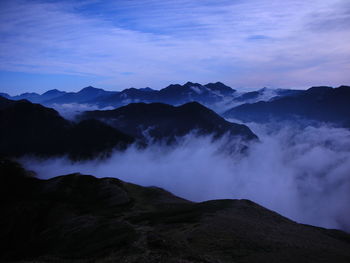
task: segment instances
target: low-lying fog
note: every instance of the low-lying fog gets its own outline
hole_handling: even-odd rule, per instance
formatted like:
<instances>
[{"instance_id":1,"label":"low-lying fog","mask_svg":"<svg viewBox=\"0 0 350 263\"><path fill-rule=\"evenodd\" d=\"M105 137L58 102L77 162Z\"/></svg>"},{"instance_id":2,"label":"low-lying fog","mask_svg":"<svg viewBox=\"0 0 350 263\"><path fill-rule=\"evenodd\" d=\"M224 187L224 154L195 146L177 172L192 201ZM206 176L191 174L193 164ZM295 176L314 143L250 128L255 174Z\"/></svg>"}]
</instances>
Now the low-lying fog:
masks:
<instances>
[{"instance_id":1,"label":"low-lying fog","mask_svg":"<svg viewBox=\"0 0 350 263\"><path fill-rule=\"evenodd\" d=\"M132 147L124 152L115 152L108 160L71 163L67 158L61 158L46 160L40 160L27 157L20 160L26 168L36 171L40 178L48 178L69 173L77 172L94 175L98 177L116 177L123 180L146 186L158 186L187 199L197 201L226 198L249 199L277 212L298 222L330 228L336 228L350 231L350 131L343 129L324 126L316 127L299 128L291 125L259 125L252 123L248 126L259 136L261 142L251 144L248 151L243 155L234 154L230 155L220 149L224 141L212 142L210 137L197 137L193 135L187 136L178 147L172 147L156 144L142 150Z\"/></svg>"}]
</instances>

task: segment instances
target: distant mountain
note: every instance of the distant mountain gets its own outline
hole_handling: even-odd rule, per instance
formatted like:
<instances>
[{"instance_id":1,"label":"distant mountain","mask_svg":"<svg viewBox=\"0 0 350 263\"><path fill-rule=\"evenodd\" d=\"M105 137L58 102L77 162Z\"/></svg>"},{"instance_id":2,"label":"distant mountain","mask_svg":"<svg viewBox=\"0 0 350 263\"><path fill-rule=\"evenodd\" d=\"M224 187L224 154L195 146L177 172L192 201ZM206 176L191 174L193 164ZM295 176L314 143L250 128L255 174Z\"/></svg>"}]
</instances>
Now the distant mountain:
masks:
<instances>
[{"instance_id":1,"label":"distant mountain","mask_svg":"<svg viewBox=\"0 0 350 263\"><path fill-rule=\"evenodd\" d=\"M248 140L257 138L255 134L246 126L228 122L213 111L196 102L191 102L177 107L166 104L158 103L152 103L148 104L142 103L133 103L113 110L99 111L89 111L84 113L79 117L82 119L97 119L105 122L123 132L139 138L148 136L155 140L164 139L168 139L172 141L177 137L184 136L192 131L201 134L212 134L216 137L219 137L226 133L233 136L241 137Z\"/></svg>"},{"instance_id":2,"label":"distant mountain","mask_svg":"<svg viewBox=\"0 0 350 263\"><path fill-rule=\"evenodd\" d=\"M51 99L49 99L42 102L47 105L54 104L77 103L87 103L95 101L96 98L101 98L109 96L114 94L117 92L108 91L102 90L104 89L98 89L90 86L85 88L76 93L71 92L69 93L62 94L61 96L57 96Z\"/></svg>"},{"instance_id":3,"label":"distant mountain","mask_svg":"<svg viewBox=\"0 0 350 263\"><path fill-rule=\"evenodd\" d=\"M272 89L264 88L259 90L250 92L243 93L243 94L235 98L234 97L234 101L244 102L247 103L251 103L261 101L269 101L270 99L274 99L278 97L290 96L298 94L304 91L300 90L282 89Z\"/></svg>"},{"instance_id":4,"label":"distant mountain","mask_svg":"<svg viewBox=\"0 0 350 263\"><path fill-rule=\"evenodd\" d=\"M120 132L113 128L101 122L94 120L86 120L76 124L68 121L63 118L54 110L38 104L34 104L26 100L14 101L0 97L0 126L5 128L0 129L0 156L18 156L34 154L46 157L56 155L68 155L72 158L92 158L97 157L101 154L110 152L115 147L120 149L124 148L133 141L133 138Z\"/></svg>"},{"instance_id":5,"label":"distant mountain","mask_svg":"<svg viewBox=\"0 0 350 263\"><path fill-rule=\"evenodd\" d=\"M6 93L1 93L0 91L0 97L8 98L12 97L10 95Z\"/></svg>"},{"instance_id":6,"label":"distant mountain","mask_svg":"<svg viewBox=\"0 0 350 263\"><path fill-rule=\"evenodd\" d=\"M233 89L219 82L215 83L210 83L206 85L202 85L197 83L188 82L183 85L175 84L177 85L171 85L158 91L150 89L137 89L133 88L124 90L111 96L97 99L96 102L100 107L113 106L117 107L126 105L130 103L144 102L147 103L157 102L175 105L180 105L189 102L196 101L205 105L210 105L221 101L226 96L231 96L236 92Z\"/></svg>"},{"instance_id":7,"label":"distant mountain","mask_svg":"<svg viewBox=\"0 0 350 263\"><path fill-rule=\"evenodd\" d=\"M30 101L34 103L44 103L45 101L53 99L61 96L65 94L66 94L66 92L57 90L58 89L53 89L55 90L50 90L40 95L36 93L24 93L16 96L10 97L12 96L3 96L6 98L13 100L26 100ZM1 93L0 95L1 97Z\"/></svg>"},{"instance_id":8,"label":"distant mountain","mask_svg":"<svg viewBox=\"0 0 350 263\"><path fill-rule=\"evenodd\" d=\"M36 102L43 102L47 101L52 100L59 97L64 95L68 93L67 92L56 90L58 89L52 89L54 90L50 90L44 93L40 96L40 100Z\"/></svg>"},{"instance_id":9,"label":"distant mountain","mask_svg":"<svg viewBox=\"0 0 350 263\"><path fill-rule=\"evenodd\" d=\"M205 105L209 105L220 101L226 96L231 96L237 91L219 82L215 83L210 83L206 85L202 85L197 83L188 82L183 85L171 85L159 91L160 102L177 105L189 102L194 101L201 103Z\"/></svg>"},{"instance_id":10,"label":"distant mountain","mask_svg":"<svg viewBox=\"0 0 350 263\"><path fill-rule=\"evenodd\" d=\"M89 102L93 104L95 104L94 103L101 107L107 107L109 106L118 107L126 105L130 103L141 102L153 102L158 100L157 97L158 91L152 90L137 89L133 88L129 88L106 97L100 97L95 100L95 102L91 101Z\"/></svg>"},{"instance_id":11,"label":"distant mountain","mask_svg":"<svg viewBox=\"0 0 350 263\"><path fill-rule=\"evenodd\" d=\"M26 92L28 93L23 93L23 94L11 97L9 97L10 99L15 100L25 100L23 99L28 100L34 102L38 101L39 99L40 101L40 95L36 93L32 92L34 93L30 93Z\"/></svg>"},{"instance_id":12,"label":"distant mountain","mask_svg":"<svg viewBox=\"0 0 350 263\"><path fill-rule=\"evenodd\" d=\"M40 95L35 93L25 93L14 97L4 94L4 97L15 100L26 99L32 102L39 103L46 106L53 107L64 104L85 104L101 108L111 107L115 108L127 105L127 104L140 102L151 103L155 102L168 104L176 106L195 101L200 103L220 113L235 106L246 103L253 103L259 101L266 101L278 97L293 95L301 91L295 90L273 89L265 88L251 92L238 92L230 87L220 82L210 83L204 85L197 83L188 82L183 85L174 84L160 90L155 90L148 87L139 89L129 88L122 91L107 91L89 86L78 92L65 92L57 90L51 90Z\"/></svg>"},{"instance_id":13,"label":"distant mountain","mask_svg":"<svg viewBox=\"0 0 350 263\"><path fill-rule=\"evenodd\" d=\"M140 88L139 90L144 91L155 91L155 90L148 87L144 88Z\"/></svg>"},{"instance_id":14,"label":"distant mountain","mask_svg":"<svg viewBox=\"0 0 350 263\"><path fill-rule=\"evenodd\" d=\"M245 121L265 122L271 120L289 120L298 118L317 121L336 123L342 125L344 125L350 121L350 86L341 86L337 88L327 87L313 87L305 91L296 93L292 95L278 98L278 97L270 101L262 101L250 104L244 104L233 108L224 113L224 117L239 119Z\"/></svg>"},{"instance_id":15,"label":"distant mountain","mask_svg":"<svg viewBox=\"0 0 350 263\"><path fill-rule=\"evenodd\" d=\"M157 262L201 262L205 263L214 262L228 263L235 262L331 262L344 263L350 262L350 235L342 231L325 229L297 223L248 200L216 200L196 203L185 200L157 187L143 187L112 178L98 179L90 175L72 174L45 180L38 179L15 162L0 158L0 190L1 210L0 239L1 245L0 262L142 262L148 263Z\"/></svg>"}]
</instances>

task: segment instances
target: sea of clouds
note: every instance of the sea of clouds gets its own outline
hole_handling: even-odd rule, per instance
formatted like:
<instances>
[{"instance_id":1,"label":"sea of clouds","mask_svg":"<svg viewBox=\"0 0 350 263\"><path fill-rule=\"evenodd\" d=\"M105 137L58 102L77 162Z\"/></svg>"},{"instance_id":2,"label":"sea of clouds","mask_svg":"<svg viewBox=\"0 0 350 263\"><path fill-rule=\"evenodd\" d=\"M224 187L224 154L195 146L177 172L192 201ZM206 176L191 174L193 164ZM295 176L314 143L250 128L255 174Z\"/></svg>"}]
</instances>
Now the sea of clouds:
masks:
<instances>
[{"instance_id":1,"label":"sea of clouds","mask_svg":"<svg viewBox=\"0 0 350 263\"><path fill-rule=\"evenodd\" d=\"M249 199L298 222L330 228L335 228L350 231L350 131L345 129L330 127L325 125L313 126L300 126L290 123L273 123L262 125L250 123L249 127L259 136L260 142L254 142L250 144L248 150L242 153L222 151L227 142L225 138L213 141L211 137L200 137L193 135L189 135L183 138L178 145L169 146L155 143L144 149L133 146L123 152L115 152L109 159L78 162L73 163L67 158L58 158L43 160L27 157L20 160L25 167L36 172L40 178L49 178L59 175L77 172L93 175L99 177L115 177L122 180L146 186L156 186L161 187L181 197L195 201L229 198L238 199Z\"/></svg>"}]
</instances>

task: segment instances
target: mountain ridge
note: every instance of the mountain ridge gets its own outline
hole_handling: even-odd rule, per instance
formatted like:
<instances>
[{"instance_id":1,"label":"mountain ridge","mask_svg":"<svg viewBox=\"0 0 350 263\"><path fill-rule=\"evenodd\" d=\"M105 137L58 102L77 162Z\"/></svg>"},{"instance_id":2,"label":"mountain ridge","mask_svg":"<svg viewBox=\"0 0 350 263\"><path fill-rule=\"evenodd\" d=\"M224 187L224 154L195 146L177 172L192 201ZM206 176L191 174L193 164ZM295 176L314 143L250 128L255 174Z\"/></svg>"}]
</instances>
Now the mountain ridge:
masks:
<instances>
[{"instance_id":1,"label":"mountain ridge","mask_svg":"<svg viewBox=\"0 0 350 263\"><path fill-rule=\"evenodd\" d=\"M335 88L324 86L312 87L302 93L298 93L291 96L283 97L268 101L262 101L250 104L242 104L227 111L222 115L228 118L235 118L244 121L267 122L274 120L280 121L287 120L292 120L298 118L309 120L338 124L342 126L350 120L349 111L350 113L350 86L342 86Z\"/></svg>"},{"instance_id":2,"label":"mountain ridge","mask_svg":"<svg viewBox=\"0 0 350 263\"><path fill-rule=\"evenodd\" d=\"M244 94L254 93L255 92L240 92L220 82L210 83L204 85L197 83L187 82L183 85L177 84L172 84L159 90L155 90L147 87L138 89L134 88L128 88L121 91L107 91L89 86L77 92L66 92L55 90L55 94L47 94L49 91L42 94L31 94L26 93L8 98L18 100L24 98L36 103L42 103L43 105L50 106L57 104L82 103L84 104L97 105L99 108L124 106L130 103L145 102L149 103L156 102L165 103L173 105L180 105L192 101L196 101L215 110L222 104L225 108L230 107L230 104L236 105L244 102ZM254 97L246 95L250 100L269 99L273 94L266 96L264 89L257 90ZM276 89L276 95L283 96L289 95L287 89L285 93ZM89 90L89 95L83 93ZM5 98L8 95L4 94Z\"/></svg>"},{"instance_id":3,"label":"mountain ridge","mask_svg":"<svg viewBox=\"0 0 350 263\"><path fill-rule=\"evenodd\" d=\"M6 159L0 159L0 197L3 215L0 226L0 240L2 244L0 256L1 260L14 262L60 262L64 261L75 262L143 262L147 263L164 262L219 262L223 263L236 262L348 262L350 258L350 235L344 232L299 224L284 217L249 200L214 200L198 203L187 201L157 187L145 187L125 182L115 178L96 178L90 175L72 174L56 177L46 180L37 179L17 163Z\"/></svg>"},{"instance_id":4,"label":"mountain ridge","mask_svg":"<svg viewBox=\"0 0 350 263\"><path fill-rule=\"evenodd\" d=\"M213 111L197 102L191 102L178 106L173 106L168 104L158 103L132 103L122 107L112 110L103 110L87 111L79 116L79 119L97 119L105 122L122 131L135 137L144 137L143 134L146 130L148 135L157 140L169 138L172 142L176 137L180 137L188 134L192 131L196 130L198 135L207 135L211 134L215 137L219 137L227 133L233 136L240 137L247 140L256 140L257 137L247 126L228 122Z\"/></svg>"},{"instance_id":5,"label":"mountain ridge","mask_svg":"<svg viewBox=\"0 0 350 263\"><path fill-rule=\"evenodd\" d=\"M17 157L30 154L46 157L67 155L74 159L98 157L101 154L107 154L115 148L123 149L134 141L133 138L103 123L96 120L85 120L81 122L75 123L69 121L60 116L58 112L53 109L45 107L39 104L35 104L25 100L13 101L0 97L0 126L7 128L0 130L0 156Z\"/></svg>"}]
</instances>

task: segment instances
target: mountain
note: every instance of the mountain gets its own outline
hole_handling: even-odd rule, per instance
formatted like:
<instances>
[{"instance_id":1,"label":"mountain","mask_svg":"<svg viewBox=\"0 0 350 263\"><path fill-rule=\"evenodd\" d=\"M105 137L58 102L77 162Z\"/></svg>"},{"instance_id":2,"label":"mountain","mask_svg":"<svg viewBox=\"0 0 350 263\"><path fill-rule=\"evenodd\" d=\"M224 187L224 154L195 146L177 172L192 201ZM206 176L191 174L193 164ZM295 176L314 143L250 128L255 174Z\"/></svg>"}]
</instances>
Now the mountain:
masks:
<instances>
[{"instance_id":1,"label":"mountain","mask_svg":"<svg viewBox=\"0 0 350 263\"><path fill-rule=\"evenodd\" d=\"M114 94L117 92L107 91L90 86L85 88L76 93L72 92L63 94L64 95L49 99L42 102L47 105L55 104L76 103L88 103L94 101L95 99L100 97L100 98L109 96Z\"/></svg>"},{"instance_id":2,"label":"mountain","mask_svg":"<svg viewBox=\"0 0 350 263\"><path fill-rule=\"evenodd\" d=\"M234 94L235 90L219 82L215 83L210 83L206 85L202 85L197 83L188 82L183 85L171 85L159 91L160 102L176 105L194 101L207 105L211 104L216 103L222 100L224 96L231 96Z\"/></svg>"},{"instance_id":3,"label":"mountain","mask_svg":"<svg viewBox=\"0 0 350 263\"><path fill-rule=\"evenodd\" d=\"M6 93L1 93L0 91L0 97L8 98L12 97L10 95Z\"/></svg>"},{"instance_id":4,"label":"mountain","mask_svg":"<svg viewBox=\"0 0 350 263\"><path fill-rule=\"evenodd\" d=\"M75 123L68 121L63 118L54 110L43 106L39 104L34 104L26 100L14 101L0 97L0 126L5 128L0 130L0 156L19 156L31 154L39 155L45 157L57 155L68 155L72 158L92 158L96 157L100 154L109 152L114 148L124 149L128 144L133 143L133 138L120 132L104 123L94 120L85 120L79 123Z\"/></svg>"},{"instance_id":5,"label":"mountain","mask_svg":"<svg viewBox=\"0 0 350 263\"><path fill-rule=\"evenodd\" d=\"M275 99L279 97L291 96L296 95L304 91L300 90L284 89L274 89L264 88L259 90L250 92L243 93L243 94L233 99L236 101L248 103L251 103L261 101L268 101L272 99Z\"/></svg>"},{"instance_id":6,"label":"mountain","mask_svg":"<svg viewBox=\"0 0 350 263\"><path fill-rule=\"evenodd\" d=\"M44 102L50 100L52 100L59 97L64 95L68 93L67 92L56 90L58 89L52 89L54 90L50 90L44 93L40 96L40 101L36 101L39 102Z\"/></svg>"},{"instance_id":7,"label":"mountain","mask_svg":"<svg viewBox=\"0 0 350 263\"><path fill-rule=\"evenodd\" d=\"M313 87L305 91L289 96L274 99L270 101L262 101L250 104L244 104L233 108L227 111L223 114L225 117L239 119L245 121L265 122L271 120L292 120L297 118L325 122L335 123L343 126L350 121L350 86L341 86L337 88L327 87Z\"/></svg>"},{"instance_id":8,"label":"mountain","mask_svg":"<svg viewBox=\"0 0 350 263\"><path fill-rule=\"evenodd\" d=\"M19 95L11 97L9 97L10 99L15 100L22 100L24 99L35 102L35 101L40 100L40 95L36 93L32 92L33 93L26 92L28 93L23 93Z\"/></svg>"},{"instance_id":9,"label":"mountain","mask_svg":"<svg viewBox=\"0 0 350 263\"><path fill-rule=\"evenodd\" d=\"M196 102L191 102L177 107L171 105L159 103L133 103L113 110L99 111L89 111L84 113L79 117L82 119L97 119L105 122L123 132L139 138L150 137L157 140L164 139L172 141L177 137L180 137L194 131L201 135L206 134L213 134L215 138L227 133L232 136L241 137L248 140L257 139L256 135L246 126L228 122L213 111Z\"/></svg>"},{"instance_id":10,"label":"mountain","mask_svg":"<svg viewBox=\"0 0 350 263\"><path fill-rule=\"evenodd\" d=\"M158 95L158 91L152 90L137 89L133 88L129 88L106 97L100 97L95 100L95 103L101 107L105 107L109 106L118 107L126 105L130 103L141 102L153 102L158 100L157 93Z\"/></svg>"},{"instance_id":11,"label":"mountain","mask_svg":"<svg viewBox=\"0 0 350 263\"><path fill-rule=\"evenodd\" d=\"M229 96L233 95L236 91L230 87L220 82L215 82L217 83L209 83L205 85L204 86L208 89L213 92L217 92L219 94L223 96Z\"/></svg>"},{"instance_id":12,"label":"mountain","mask_svg":"<svg viewBox=\"0 0 350 263\"><path fill-rule=\"evenodd\" d=\"M65 92L57 90L50 90L40 95L35 93L25 93L14 97L4 94L4 97L15 100L26 99L32 102L39 103L43 105L60 109L57 106L64 104L86 104L100 108L112 107L115 108L127 105L127 104L140 102L151 103L155 102L169 104L176 106L195 101L200 103L220 113L239 105L246 103L253 103L259 101L267 101L274 98L293 95L301 91L296 90L276 89L264 88L256 91L248 92L238 92L230 87L220 82L210 83L203 85L198 83L188 82L183 85L177 84L170 85L160 90L155 90L148 87L139 89L133 88L125 89L119 92L115 91L107 91L89 86L78 92Z\"/></svg>"},{"instance_id":13,"label":"mountain","mask_svg":"<svg viewBox=\"0 0 350 263\"><path fill-rule=\"evenodd\" d=\"M36 103L42 103L48 100L56 98L65 94L66 94L66 92L57 90L58 89L52 89L54 90L50 90L40 95L36 93L25 93L15 96L2 96L4 97L13 100L25 100L23 99ZM1 97L1 93L0 95Z\"/></svg>"},{"instance_id":14,"label":"mountain","mask_svg":"<svg viewBox=\"0 0 350 263\"><path fill-rule=\"evenodd\" d=\"M2 215L0 221L0 239L1 245L0 261L5 262L127 262L133 263L170 262L206 263L213 262L227 263L236 262L334 262L341 263L350 261L350 235L341 231L325 229L297 223L248 200L215 200L198 203L191 202L175 196L165 190L154 187L143 187L112 178L104 178L98 179L90 175L73 174L42 180L35 178L32 173L25 170L18 164L5 159L0 159L0 198Z\"/></svg>"},{"instance_id":15,"label":"mountain","mask_svg":"<svg viewBox=\"0 0 350 263\"><path fill-rule=\"evenodd\" d=\"M102 107L111 106L118 107L126 105L130 103L144 102L147 103L157 102L175 105L180 105L189 102L196 101L206 105L210 105L219 102L226 96L231 96L234 94L235 90L219 82L202 85L197 83L187 82L186 84L182 85L177 84L169 86L158 91L147 88L143 89L137 89L133 88L124 90L111 96L97 99L97 104Z\"/></svg>"}]
</instances>

